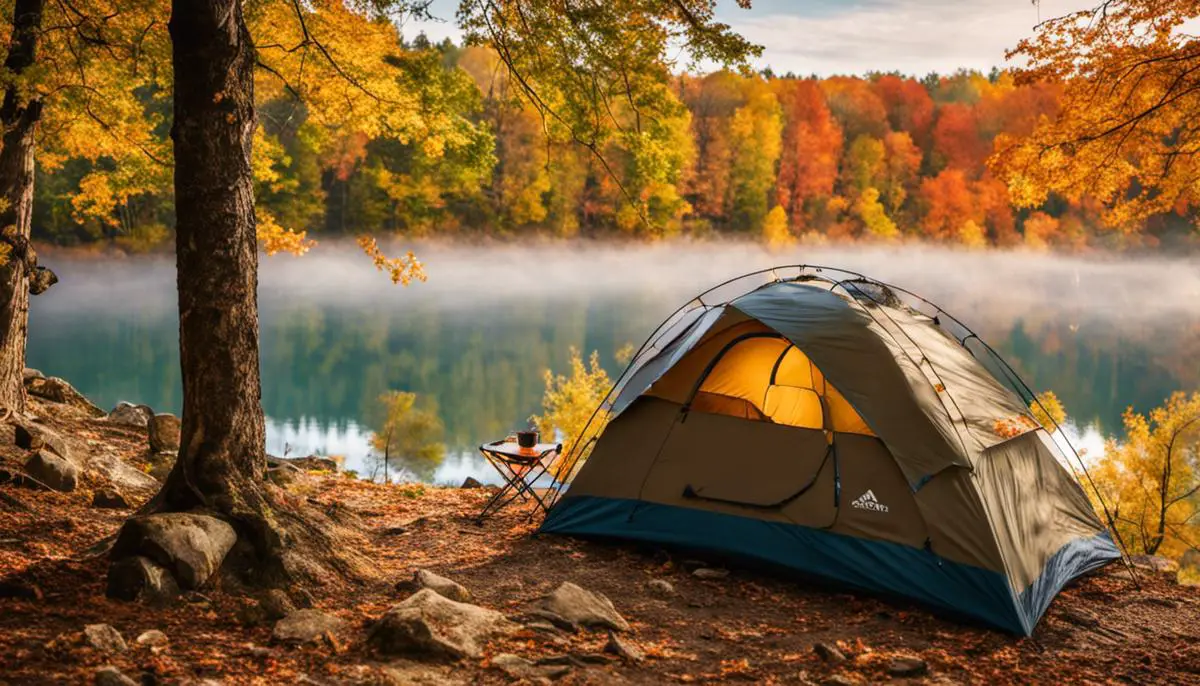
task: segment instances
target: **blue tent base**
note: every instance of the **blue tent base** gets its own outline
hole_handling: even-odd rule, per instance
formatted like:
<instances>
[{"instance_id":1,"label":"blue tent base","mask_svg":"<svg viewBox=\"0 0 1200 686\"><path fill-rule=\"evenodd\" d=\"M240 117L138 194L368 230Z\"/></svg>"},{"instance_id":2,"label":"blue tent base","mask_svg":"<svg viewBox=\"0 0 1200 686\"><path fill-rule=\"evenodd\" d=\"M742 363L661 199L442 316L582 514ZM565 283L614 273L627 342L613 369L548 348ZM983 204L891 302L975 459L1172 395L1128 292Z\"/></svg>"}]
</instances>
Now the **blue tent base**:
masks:
<instances>
[{"instance_id":1,"label":"blue tent base","mask_svg":"<svg viewBox=\"0 0 1200 686\"><path fill-rule=\"evenodd\" d=\"M867 540L795 525L641 501L568 495L551 509L540 531L550 533L644 541L723 556L797 572L829 586L916 601L956 617L968 619L1018 635L1030 635L1054 596L1072 579L1119 558L1119 554L1106 533L1091 539L1077 539L1064 546L1048 563L1042 575L1020 595L1013 592L1004 574L942 559L930 551L887 542Z\"/></svg>"}]
</instances>

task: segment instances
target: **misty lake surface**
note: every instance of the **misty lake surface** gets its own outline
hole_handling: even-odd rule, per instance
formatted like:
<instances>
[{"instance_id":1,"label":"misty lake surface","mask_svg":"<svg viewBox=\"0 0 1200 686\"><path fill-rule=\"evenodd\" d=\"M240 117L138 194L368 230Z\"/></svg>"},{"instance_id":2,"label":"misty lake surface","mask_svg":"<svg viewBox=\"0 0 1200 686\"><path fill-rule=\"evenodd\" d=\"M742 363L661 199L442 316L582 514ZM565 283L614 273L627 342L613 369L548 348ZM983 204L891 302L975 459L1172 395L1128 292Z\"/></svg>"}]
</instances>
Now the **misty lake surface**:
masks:
<instances>
[{"instance_id":1,"label":"misty lake surface","mask_svg":"<svg viewBox=\"0 0 1200 686\"><path fill-rule=\"evenodd\" d=\"M927 248L797 248L778 254L747 244L667 244L621 247L576 243L539 247L418 245L430 281L405 288L394 286L352 247L323 244L305 257L263 257L260 278L261 365L268 453L344 455L347 468L371 474L368 441L380 394L392 389L416 392L435 409L445 424L446 459L437 467L417 468L407 476L437 483L457 483L467 476L495 481L475 447L523 426L540 407L546 370L567 372L570 348L598 352L602 364L615 379L621 368L614 353L627 343L636 347L671 312L707 287L754 269L787 264L816 264L853 269L919 293L959 318L1007 358L1033 389L1056 391L1072 417L1071 434L1094 455L1106 437L1120 433L1123 409L1149 410L1174 391L1200 389L1200 264L1197 260L1053 257L1018 253L976 253ZM27 364L67 380L105 409L122 400L148 404L158 411L180 412L181 400L174 264L169 257L77 260L49 255L44 260L63 280L47 294L32 299Z\"/></svg>"}]
</instances>

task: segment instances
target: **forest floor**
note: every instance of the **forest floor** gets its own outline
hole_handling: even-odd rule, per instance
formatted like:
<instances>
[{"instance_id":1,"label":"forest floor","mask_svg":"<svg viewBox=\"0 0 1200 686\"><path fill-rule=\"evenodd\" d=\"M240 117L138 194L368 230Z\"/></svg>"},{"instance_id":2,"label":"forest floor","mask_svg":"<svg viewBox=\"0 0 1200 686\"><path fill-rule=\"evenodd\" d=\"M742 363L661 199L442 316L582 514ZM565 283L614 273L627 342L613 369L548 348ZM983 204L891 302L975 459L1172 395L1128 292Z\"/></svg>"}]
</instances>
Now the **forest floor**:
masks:
<instances>
[{"instance_id":1,"label":"forest floor","mask_svg":"<svg viewBox=\"0 0 1200 686\"><path fill-rule=\"evenodd\" d=\"M311 590L313 606L347 620L342 635L297 648L272 642L272 623L254 619L245 609L255 602L220 584L161 608L105 598L106 556L96 552L96 543L114 534L132 510L91 508L93 491L117 485L136 507L153 493L144 429L116 427L69 406L32 399L31 412L68 439L74 454L88 460L77 491L61 493L0 484L0 684L94 683L97 668L110 664L143 683L276 684L503 684L519 680L492 662L502 652L570 668L554 675L558 684L675 683L916 684L1077 683L1200 684L1200 588L1181 586L1164 574L1141 570L1138 587L1119 564L1072 584L1057 598L1031 639L949 621L915 606L814 588L802 582L734 567L724 579L701 579L690 573L693 562L658 549L534 534L536 526L516 507L478 526L471 521L489 495L489 490L379 485L329 473L310 473L287 487L312 503L353 513L364 529L364 552L374 563L373 578L356 586L333 583ZM607 596L632 627L626 638L646 655L636 662L605 654L606 632L551 633L526 629L489 643L482 658L429 664L386 660L369 650L365 634L375 620L410 593L403 585L419 569L429 569L465 585L477 604L517 617L565 580ZM85 625L108 623L124 635L128 650L104 655L81 639ZM0 428L0 466L18 457L10 425ZM152 647L133 640L147 630L163 631L170 644ZM822 657L813 646L835 647L845 659ZM656 578L674 586L673 594L656 593Z\"/></svg>"}]
</instances>

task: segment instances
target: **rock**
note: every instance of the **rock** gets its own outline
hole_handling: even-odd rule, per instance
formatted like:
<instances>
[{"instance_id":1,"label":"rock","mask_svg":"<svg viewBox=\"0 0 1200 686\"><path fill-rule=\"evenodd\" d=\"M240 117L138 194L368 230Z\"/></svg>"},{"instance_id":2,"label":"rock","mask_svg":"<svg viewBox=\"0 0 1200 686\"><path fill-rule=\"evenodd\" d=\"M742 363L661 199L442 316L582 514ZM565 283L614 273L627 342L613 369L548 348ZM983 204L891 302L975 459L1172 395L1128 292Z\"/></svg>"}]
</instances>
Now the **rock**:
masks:
<instances>
[{"instance_id":1,"label":"rock","mask_svg":"<svg viewBox=\"0 0 1200 686\"><path fill-rule=\"evenodd\" d=\"M661 597L666 597L673 596L676 591L671 583L662 579L653 579L647 583L647 587L652 594Z\"/></svg>"},{"instance_id":2,"label":"rock","mask_svg":"<svg viewBox=\"0 0 1200 686\"><path fill-rule=\"evenodd\" d=\"M199 588L217 570L237 539L234 529L227 523L214 517L195 513L162 513L130 518L120 530L112 551L114 559L135 555L145 556L170 570L181 588L187 590Z\"/></svg>"},{"instance_id":3,"label":"rock","mask_svg":"<svg viewBox=\"0 0 1200 686\"><path fill-rule=\"evenodd\" d=\"M279 620L297 611L297 609L294 604L286 593L280 589L269 589L259 601L259 606L267 619L274 620Z\"/></svg>"},{"instance_id":4,"label":"rock","mask_svg":"<svg viewBox=\"0 0 1200 686\"><path fill-rule=\"evenodd\" d=\"M160 413L152 416L148 422L148 438L150 451L154 453L175 452L179 450L181 435L181 422L179 418L169 413Z\"/></svg>"},{"instance_id":5,"label":"rock","mask_svg":"<svg viewBox=\"0 0 1200 686\"><path fill-rule=\"evenodd\" d=\"M119 559L110 564L107 579L106 595L111 598L127 601L139 601L149 603L161 603L176 598L180 593L177 583L167 570L151 560L141 556L133 556Z\"/></svg>"},{"instance_id":6,"label":"rock","mask_svg":"<svg viewBox=\"0 0 1200 686\"><path fill-rule=\"evenodd\" d=\"M340 470L340 466L337 460L331 458L311 455L306 457L292 458L268 457L268 464L272 467L290 466L303 471L323 471L336 472Z\"/></svg>"},{"instance_id":7,"label":"rock","mask_svg":"<svg viewBox=\"0 0 1200 686\"><path fill-rule=\"evenodd\" d=\"M460 488L465 489L471 489L482 488L483 484L479 481L473 477L468 476L463 482Z\"/></svg>"},{"instance_id":8,"label":"rock","mask_svg":"<svg viewBox=\"0 0 1200 686\"><path fill-rule=\"evenodd\" d=\"M645 658L645 654L643 650L633 643L622 638L618 635L610 631L608 641L603 649L605 653L616 655L629 662L634 663L639 663Z\"/></svg>"},{"instance_id":9,"label":"rock","mask_svg":"<svg viewBox=\"0 0 1200 686\"><path fill-rule=\"evenodd\" d=\"M77 485L78 469L73 463L47 450L43 449L33 453L25 463L24 469L30 476L54 490L62 492L69 492L74 491Z\"/></svg>"},{"instance_id":10,"label":"rock","mask_svg":"<svg viewBox=\"0 0 1200 686\"><path fill-rule=\"evenodd\" d=\"M93 498L91 507L95 508L106 509L129 509L130 505L123 495L117 490L110 488L106 488L95 492Z\"/></svg>"},{"instance_id":11,"label":"rock","mask_svg":"<svg viewBox=\"0 0 1200 686\"><path fill-rule=\"evenodd\" d=\"M455 668L449 665L432 665L400 660L384 666L380 669L383 684L387 686L464 686L467 682L454 674Z\"/></svg>"},{"instance_id":12,"label":"rock","mask_svg":"<svg viewBox=\"0 0 1200 686\"><path fill-rule=\"evenodd\" d=\"M550 624L561 631L573 633L577 632L580 628L578 624L548 610L536 608L529 611L527 615L534 618L534 621L543 621Z\"/></svg>"},{"instance_id":13,"label":"rock","mask_svg":"<svg viewBox=\"0 0 1200 686\"><path fill-rule=\"evenodd\" d=\"M138 686L138 683L124 674L117 668L113 666L103 666L95 671L94 680L95 686Z\"/></svg>"},{"instance_id":14,"label":"rock","mask_svg":"<svg viewBox=\"0 0 1200 686\"><path fill-rule=\"evenodd\" d=\"M422 654L445 655L452 657L480 657L486 643L493 637L514 632L518 627L496 611L448 599L426 587L389 610L372 628L367 641L382 654Z\"/></svg>"},{"instance_id":15,"label":"rock","mask_svg":"<svg viewBox=\"0 0 1200 686\"><path fill-rule=\"evenodd\" d=\"M66 442L55 432L45 427L22 423L15 423L14 428L14 443L21 449L32 451L46 449L60 457L70 460L71 456Z\"/></svg>"},{"instance_id":16,"label":"rock","mask_svg":"<svg viewBox=\"0 0 1200 686\"><path fill-rule=\"evenodd\" d=\"M273 483L281 487L285 487L293 483L302 475L302 471L293 465L282 465L277 467L273 467L266 470L266 477Z\"/></svg>"},{"instance_id":17,"label":"rock","mask_svg":"<svg viewBox=\"0 0 1200 686\"><path fill-rule=\"evenodd\" d=\"M904 678L913 678L923 676L928 673L928 665L924 660L914 657L903 657L890 662L887 667L887 673L893 677Z\"/></svg>"},{"instance_id":18,"label":"rock","mask_svg":"<svg viewBox=\"0 0 1200 686\"><path fill-rule=\"evenodd\" d=\"M85 627L83 632L86 643L97 650L108 654L125 652L128 648L121 634L113 627L107 624L92 624Z\"/></svg>"},{"instance_id":19,"label":"rock","mask_svg":"<svg viewBox=\"0 0 1200 686\"><path fill-rule=\"evenodd\" d=\"M566 665L536 665L527 659L511 654L506 653L497 655L491 659L491 665L507 674L510 678L534 681L556 679L565 675L571 671L571 667Z\"/></svg>"},{"instance_id":20,"label":"rock","mask_svg":"<svg viewBox=\"0 0 1200 686\"><path fill-rule=\"evenodd\" d=\"M337 634L345 624L344 620L316 609L295 610L277 622L273 630L272 637L275 641L286 643L308 643L321 641L326 634Z\"/></svg>"},{"instance_id":21,"label":"rock","mask_svg":"<svg viewBox=\"0 0 1200 686\"><path fill-rule=\"evenodd\" d=\"M586 590L570 582L564 582L549 596L544 605L546 610L573 623L587 627L606 628L618 631L628 631L630 627L626 620L618 613L610 600L603 595Z\"/></svg>"},{"instance_id":22,"label":"rock","mask_svg":"<svg viewBox=\"0 0 1200 686\"><path fill-rule=\"evenodd\" d=\"M92 417L99 417L107 414L102 410L93 404L63 379L56 377L36 377L26 381L26 389L30 394L49 401L69 405L83 410Z\"/></svg>"},{"instance_id":23,"label":"rock","mask_svg":"<svg viewBox=\"0 0 1200 686\"><path fill-rule=\"evenodd\" d=\"M719 580L724 579L729 576L729 571L725 569L717 569L702 567L694 570L692 574L697 578L705 580Z\"/></svg>"},{"instance_id":24,"label":"rock","mask_svg":"<svg viewBox=\"0 0 1200 686\"><path fill-rule=\"evenodd\" d=\"M414 574L413 586L418 589L427 588L451 600L463 603L471 602L471 594L465 587L458 583L428 570L421 569Z\"/></svg>"},{"instance_id":25,"label":"rock","mask_svg":"<svg viewBox=\"0 0 1200 686\"><path fill-rule=\"evenodd\" d=\"M104 419L113 424L132 427L147 428L150 420L154 415L153 410L145 405L136 405L121 400L107 415Z\"/></svg>"},{"instance_id":26,"label":"rock","mask_svg":"<svg viewBox=\"0 0 1200 686\"><path fill-rule=\"evenodd\" d=\"M840 664L847 661L846 657L836 646L825 643L815 643L812 650L823 660L835 664Z\"/></svg>"},{"instance_id":27,"label":"rock","mask_svg":"<svg viewBox=\"0 0 1200 686\"><path fill-rule=\"evenodd\" d=\"M44 374L39 370L31 368L24 368L22 377L23 379L23 383L27 385L35 379L45 379Z\"/></svg>"},{"instance_id":28,"label":"rock","mask_svg":"<svg viewBox=\"0 0 1200 686\"><path fill-rule=\"evenodd\" d=\"M169 639L164 633L158 630L149 630L139 635L135 640L138 645L146 646L157 652L163 649L169 645Z\"/></svg>"},{"instance_id":29,"label":"rock","mask_svg":"<svg viewBox=\"0 0 1200 686\"><path fill-rule=\"evenodd\" d=\"M859 686L859 682L843 674L834 674L824 679L820 682L822 686Z\"/></svg>"}]
</instances>

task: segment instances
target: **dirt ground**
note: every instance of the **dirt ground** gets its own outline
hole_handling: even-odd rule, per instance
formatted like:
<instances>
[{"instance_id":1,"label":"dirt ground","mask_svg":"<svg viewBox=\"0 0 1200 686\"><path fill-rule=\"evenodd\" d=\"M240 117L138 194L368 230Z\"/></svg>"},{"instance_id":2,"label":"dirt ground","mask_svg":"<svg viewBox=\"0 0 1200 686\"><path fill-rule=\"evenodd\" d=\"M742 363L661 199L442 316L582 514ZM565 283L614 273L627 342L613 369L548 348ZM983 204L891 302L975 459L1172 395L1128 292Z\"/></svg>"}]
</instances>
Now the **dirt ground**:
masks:
<instances>
[{"instance_id":1,"label":"dirt ground","mask_svg":"<svg viewBox=\"0 0 1200 686\"><path fill-rule=\"evenodd\" d=\"M354 587L336 582L311 590L313 605L348 620L343 637L300 648L272 644L270 623L250 622L245 608L255 602L219 584L164 608L124 603L104 598L106 558L94 552L96 543L114 534L131 511L90 508L93 490L118 482L136 506L153 493L152 483L125 470L154 471L146 461L143 430L114 428L72 409L35 400L31 408L91 460L78 491L64 494L0 484L0 684L93 683L97 667L111 664L141 683L308 684L511 683L514 679L491 663L501 652L571 666L555 683L580 684L703 682L827 684L882 683L1125 683L1200 684L1200 589L1178 585L1162 574L1140 570L1138 587L1119 564L1076 583L1059 595L1032 638L1020 638L951 621L914 606L815 588L805 582L733 566L725 579L705 580L693 576L688 557L653 548L540 535L524 511L512 507L480 527L470 521L489 494L487 490L378 485L335 475L310 474L288 487L296 496L355 517L365 530L364 551L375 563L373 579ZM609 637L602 631L555 635L527 629L489 645L484 659L425 664L395 663L373 654L364 640L371 623L410 592L401 586L419 567L432 570L466 585L477 603L517 617L565 580L606 595L633 627L627 638L646 654L637 664L601 652ZM81 643L80 631L94 623L108 623L124 634L129 650L106 656ZM926 674L909 678L890 676L891 665L902 656L925 661ZM156 650L133 640L151 628L165 632L171 643ZM10 426L0 427L0 462L17 457ZM836 647L849 659L837 663L814 652L817 642ZM676 594L659 596L647 584L654 579L668 580Z\"/></svg>"}]
</instances>

